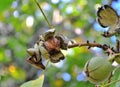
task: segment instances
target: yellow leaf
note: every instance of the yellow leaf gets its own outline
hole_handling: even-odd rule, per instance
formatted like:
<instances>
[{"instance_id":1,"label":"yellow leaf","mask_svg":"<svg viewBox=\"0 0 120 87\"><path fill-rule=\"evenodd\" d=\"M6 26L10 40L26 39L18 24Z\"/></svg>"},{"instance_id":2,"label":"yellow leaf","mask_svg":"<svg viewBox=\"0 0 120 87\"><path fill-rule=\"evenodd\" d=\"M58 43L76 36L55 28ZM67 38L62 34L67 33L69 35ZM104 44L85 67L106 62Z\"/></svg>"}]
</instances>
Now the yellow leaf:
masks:
<instances>
[{"instance_id":1,"label":"yellow leaf","mask_svg":"<svg viewBox=\"0 0 120 87\"><path fill-rule=\"evenodd\" d=\"M44 75L42 74L39 78L35 80L29 81L21 85L20 87L42 87L44 79Z\"/></svg>"}]
</instances>

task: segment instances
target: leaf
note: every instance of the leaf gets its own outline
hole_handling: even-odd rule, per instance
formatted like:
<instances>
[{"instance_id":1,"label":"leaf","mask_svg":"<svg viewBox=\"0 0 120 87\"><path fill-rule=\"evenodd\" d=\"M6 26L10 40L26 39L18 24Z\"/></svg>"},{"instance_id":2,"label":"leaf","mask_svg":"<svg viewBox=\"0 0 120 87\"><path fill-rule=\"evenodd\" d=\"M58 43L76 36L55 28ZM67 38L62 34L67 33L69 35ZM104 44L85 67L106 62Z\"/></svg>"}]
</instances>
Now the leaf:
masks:
<instances>
[{"instance_id":1,"label":"leaf","mask_svg":"<svg viewBox=\"0 0 120 87\"><path fill-rule=\"evenodd\" d=\"M120 87L120 80L119 82L120 78L120 76L119 74L118 81L115 86L116 87Z\"/></svg>"},{"instance_id":2,"label":"leaf","mask_svg":"<svg viewBox=\"0 0 120 87\"><path fill-rule=\"evenodd\" d=\"M41 75L38 79L30 81L27 82L21 85L20 87L42 87L44 79L44 75Z\"/></svg>"},{"instance_id":3,"label":"leaf","mask_svg":"<svg viewBox=\"0 0 120 87\"><path fill-rule=\"evenodd\" d=\"M6 79L6 76L4 75L0 75L0 82Z\"/></svg>"},{"instance_id":4,"label":"leaf","mask_svg":"<svg viewBox=\"0 0 120 87\"><path fill-rule=\"evenodd\" d=\"M0 76L0 81L2 78L2 76Z\"/></svg>"},{"instance_id":5,"label":"leaf","mask_svg":"<svg viewBox=\"0 0 120 87\"><path fill-rule=\"evenodd\" d=\"M0 0L0 4L1 4L0 8L0 12L8 8L9 9L8 7L11 5L14 0Z\"/></svg>"}]
</instances>

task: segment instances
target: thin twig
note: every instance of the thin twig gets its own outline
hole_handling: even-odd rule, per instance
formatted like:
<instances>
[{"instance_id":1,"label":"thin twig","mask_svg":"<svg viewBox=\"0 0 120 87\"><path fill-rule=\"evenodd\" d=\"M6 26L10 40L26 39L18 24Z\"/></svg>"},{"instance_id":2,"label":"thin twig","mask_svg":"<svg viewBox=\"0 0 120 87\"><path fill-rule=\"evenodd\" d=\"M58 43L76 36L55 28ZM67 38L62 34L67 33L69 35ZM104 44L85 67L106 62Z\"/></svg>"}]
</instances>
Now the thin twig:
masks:
<instances>
[{"instance_id":1,"label":"thin twig","mask_svg":"<svg viewBox=\"0 0 120 87\"><path fill-rule=\"evenodd\" d=\"M101 35L103 36L107 38L108 38L116 34L117 32L118 31L114 31L112 32L105 32Z\"/></svg>"},{"instance_id":2,"label":"thin twig","mask_svg":"<svg viewBox=\"0 0 120 87\"><path fill-rule=\"evenodd\" d=\"M116 67L111 73L106 84L99 86L102 87L108 87L112 84L117 82L120 81L120 79L118 80L112 81L111 83L111 79L115 73L120 67L120 65Z\"/></svg>"},{"instance_id":3,"label":"thin twig","mask_svg":"<svg viewBox=\"0 0 120 87\"><path fill-rule=\"evenodd\" d=\"M108 38L116 34L118 32L114 31L114 32L109 33L111 32L103 32L105 33L101 35L105 37Z\"/></svg>"},{"instance_id":4,"label":"thin twig","mask_svg":"<svg viewBox=\"0 0 120 87\"><path fill-rule=\"evenodd\" d=\"M120 28L116 29L114 31L110 32L108 31L103 33L102 36L107 37L105 38L109 38L110 37L118 34L119 36L120 32Z\"/></svg>"},{"instance_id":5,"label":"thin twig","mask_svg":"<svg viewBox=\"0 0 120 87\"><path fill-rule=\"evenodd\" d=\"M111 79L113 75L113 73L112 71L108 79L107 84L111 83ZM109 87L109 85L106 86Z\"/></svg>"},{"instance_id":6,"label":"thin twig","mask_svg":"<svg viewBox=\"0 0 120 87\"><path fill-rule=\"evenodd\" d=\"M52 28L52 26L48 20L41 7L37 1L38 0L34 0L37 5L42 13L49 27Z\"/></svg>"},{"instance_id":7,"label":"thin twig","mask_svg":"<svg viewBox=\"0 0 120 87\"><path fill-rule=\"evenodd\" d=\"M119 80L115 80L109 83L104 85L103 87L106 87L110 85L119 81L120 81L120 78Z\"/></svg>"},{"instance_id":8,"label":"thin twig","mask_svg":"<svg viewBox=\"0 0 120 87\"><path fill-rule=\"evenodd\" d=\"M116 40L116 49L118 53L119 51L120 45L120 41L118 40Z\"/></svg>"}]
</instances>

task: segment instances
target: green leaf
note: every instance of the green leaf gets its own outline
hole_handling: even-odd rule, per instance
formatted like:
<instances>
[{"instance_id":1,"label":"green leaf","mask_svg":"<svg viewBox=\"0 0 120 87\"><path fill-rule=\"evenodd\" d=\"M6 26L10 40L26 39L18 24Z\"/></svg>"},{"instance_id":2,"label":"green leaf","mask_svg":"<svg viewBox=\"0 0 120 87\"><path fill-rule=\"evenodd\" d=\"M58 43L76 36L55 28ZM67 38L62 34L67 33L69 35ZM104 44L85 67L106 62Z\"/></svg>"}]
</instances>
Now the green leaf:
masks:
<instances>
[{"instance_id":1,"label":"green leaf","mask_svg":"<svg viewBox=\"0 0 120 87\"><path fill-rule=\"evenodd\" d=\"M118 80L118 81L115 86L116 87L120 87L120 80L119 82L120 78L120 74Z\"/></svg>"},{"instance_id":2,"label":"green leaf","mask_svg":"<svg viewBox=\"0 0 120 87\"><path fill-rule=\"evenodd\" d=\"M30 81L27 82L21 85L20 87L42 87L44 79L44 75L41 75L38 79Z\"/></svg>"},{"instance_id":3,"label":"green leaf","mask_svg":"<svg viewBox=\"0 0 120 87\"><path fill-rule=\"evenodd\" d=\"M0 0L0 4L1 4L0 8L0 12L8 8L9 9L8 7L11 5L14 0Z\"/></svg>"},{"instance_id":4,"label":"green leaf","mask_svg":"<svg viewBox=\"0 0 120 87\"><path fill-rule=\"evenodd\" d=\"M0 82L4 80L5 80L6 76L2 75L0 75Z\"/></svg>"},{"instance_id":5,"label":"green leaf","mask_svg":"<svg viewBox=\"0 0 120 87\"><path fill-rule=\"evenodd\" d=\"M0 81L2 78L2 76L0 76Z\"/></svg>"}]
</instances>

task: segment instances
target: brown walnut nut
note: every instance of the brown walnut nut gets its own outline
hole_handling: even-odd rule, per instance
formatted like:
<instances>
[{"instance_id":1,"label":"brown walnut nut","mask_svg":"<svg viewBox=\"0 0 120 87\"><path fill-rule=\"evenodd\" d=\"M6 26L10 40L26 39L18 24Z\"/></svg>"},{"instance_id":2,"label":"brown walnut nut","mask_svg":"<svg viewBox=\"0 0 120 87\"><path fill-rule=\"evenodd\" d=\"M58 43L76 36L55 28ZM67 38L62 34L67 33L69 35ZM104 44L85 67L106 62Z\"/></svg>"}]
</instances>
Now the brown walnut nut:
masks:
<instances>
[{"instance_id":1,"label":"brown walnut nut","mask_svg":"<svg viewBox=\"0 0 120 87\"><path fill-rule=\"evenodd\" d=\"M27 62L28 62L33 65L39 67L43 69L45 69L44 64L43 66L42 61L43 57L45 59L50 59L51 62L55 63L59 62L59 61L64 59L64 56L62 52L61 53L61 49L67 50L68 40L64 35L55 35L55 29L51 29L47 31L42 35L41 34L40 38L36 43L34 47L35 48L29 48L27 51L30 56L27 60Z\"/></svg>"},{"instance_id":2,"label":"brown walnut nut","mask_svg":"<svg viewBox=\"0 0 120 87\"><path fill-rule=\"evenodd\" d=\"M57 38L53 37L44 42L44 44L46 48L48 51L49 52L53 50L55 50L59 51L60 49L60 42Z\"/></svg>"}]
</instances>

